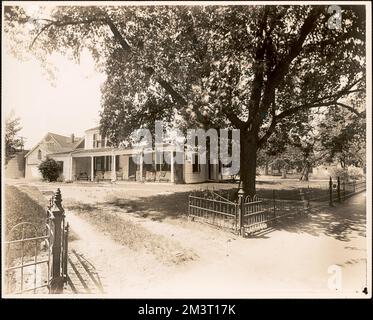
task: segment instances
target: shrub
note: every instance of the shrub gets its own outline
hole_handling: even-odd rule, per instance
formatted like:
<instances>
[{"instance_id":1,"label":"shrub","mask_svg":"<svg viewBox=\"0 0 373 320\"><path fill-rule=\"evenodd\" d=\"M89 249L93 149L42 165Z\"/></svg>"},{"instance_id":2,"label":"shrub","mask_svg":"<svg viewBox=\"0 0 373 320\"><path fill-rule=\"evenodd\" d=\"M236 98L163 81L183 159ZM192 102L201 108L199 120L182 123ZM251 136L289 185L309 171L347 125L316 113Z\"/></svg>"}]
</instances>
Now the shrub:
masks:
<instances>
[{"instance_id":1,"label":"shrub","mask_svg":"<svg viewBox=\"0 0 373 320\"><path fill-rule=\"evenodd\" d=\"M345 169L335 167L335 168L332 169L331 172L332 177L336 179L338 176L343 179L347 180L347 181L351 179L354 180L358 180L362 178L363 176L358 168L352 167Z\"/></svg>"},{"instance_id":2,"label":"shrub","mask_svg":"<svg viewBox=\"0 0 373 320\"><path fill-rule=\"evenodd\" d=\"M38 168L42 175L43 179L49 181L49 182L58 180L62 170L60 165L53 159L47 159L41 163Z\"/></svg>"},{"instance_id":3,"label":"shrub","mask_svg":"<svg viewBox=\"0 0 373 320\"><path fill-rule=\"evenodd\" d=\"M354 167L350 167L348 170L349 177L354 180L358 180L362 179L363 175L359 169Z\"/></svg>"},{"instance_id":4,"label":"shrub","mask_svg":"<svg viewBox=\"0 0 373 320\"><path fill-rule=\"evenodd\" d=\"M348 174L346 169L343 169L338 167L334 167L332 168L331 168L330 172L333 178L336 179L338 177L339 177L345 180L348 180Z\"/></svg>"}]
</instances>

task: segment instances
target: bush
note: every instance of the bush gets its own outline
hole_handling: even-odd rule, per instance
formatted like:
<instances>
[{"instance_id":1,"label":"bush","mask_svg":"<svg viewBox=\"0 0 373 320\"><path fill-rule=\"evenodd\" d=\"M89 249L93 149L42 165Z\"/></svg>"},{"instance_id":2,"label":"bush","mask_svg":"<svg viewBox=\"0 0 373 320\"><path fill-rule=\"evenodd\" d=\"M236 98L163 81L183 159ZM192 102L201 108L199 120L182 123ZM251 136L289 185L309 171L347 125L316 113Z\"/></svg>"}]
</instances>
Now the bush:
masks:
<instances>
[{"instance_id":1,"label":"bush","mask_svg":"<svg viewBox=\"0 0 373 320\"><path fill-rule=\"evenodd\" d=\"M347 181L351 179L354 180L358 180L362 178L363 176L358 168L352 167L345 169L335 167L335 168L332 169L331 172L332 177L336 179L339 175L339 177L346 180Z\"/></svg>"},{"instance_id":2,"label":"bush","mask_svg":"<svg viewBox=\"0 0 373 320\"><path fill-rule=\"evenodd\" d=\"M42 175L43 179L49 181L49 182L54 181L56 181L59 177L61 173L62 169L60 165L53 159L47 159L41 163L38 168Z\"/></svg>"},{"instance_id":3,"label":"bush","mask_svg":"<svg viewBox=\"0 0 373 320\"><path fill-rule=\"evenodd\" d=\"M363 175L359 169L354 167L352 167L348 169L348 173L350 178L354 180L359 180L363 178Z\"/></svg>"},{"instance_id":4,"label":"bush","mask_svg":"<svg viewBox=\"0 0 373 320\"><path fill-rule=\"evenodd\" d=\"M337 179L335 178L339 177L344 180L348 180L348 173L346 169L344 169L337 167L333 167L330 171L331 174L333 179Z\"/></svg>"}]
</instances>

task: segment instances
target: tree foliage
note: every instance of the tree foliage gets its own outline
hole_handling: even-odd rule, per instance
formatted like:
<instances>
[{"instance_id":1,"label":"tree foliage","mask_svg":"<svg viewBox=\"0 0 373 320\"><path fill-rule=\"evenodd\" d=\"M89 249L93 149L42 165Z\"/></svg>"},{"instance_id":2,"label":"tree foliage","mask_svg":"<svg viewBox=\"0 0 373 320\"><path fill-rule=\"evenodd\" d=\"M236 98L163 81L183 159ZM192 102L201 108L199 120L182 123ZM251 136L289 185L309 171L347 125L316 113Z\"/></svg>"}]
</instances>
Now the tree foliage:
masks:
<instances>
[{"instance_id":1,"label":"tree foliage","mask_svg":"<svg viewBox=\"0 0 373 320\"><path fill-rule=\"evenodd\" d=\"M129 136L134 128L153 126L154 120L165 119L179 127L196 127L213 128L228 127L240 129L241 159L241 179L246 193L255 194L256 151L264 147L271 136L278 133L284 125L292 126L298 115L316 109L341 106L351 112L358 113L353 106L344 104L341 100L352 93L365 91L365 8L361 6L342 6L342 28L328 28L328 21L331 17L326 6L292 5L253 6L249 5L215 6L161 6L58 6L49 11L47 17L43 17L40 12L31 18L20 6L5 7L6 32L14 37L20 29L28 31L32 51L42 59L53 52L58 51L78 60L82 48L88 48L96 60L98 68L106 73L107 78L102 91L101 131L114 142L118 143ZM19 50L20 43L14 40L11 46Z\"/></svg>"},{"instance_id":2,"label":"tree foliage","mask_svg":"<svg viewBox=\"0 0 373 320\"><path fill-rule=\"evenodd\" d=\"M357 117L356 115L347 113L342 109L338 108L334 108L329 110L326 116L326 121L323 121L320 125L320 141L322 148L323 159L328 163L338 162L342 168L345 169L349 166L365 167L366 163L366 122L364 117Z\"/></svg>"},{"instance_id":3,"label":"tree foliage","mask_svg":"<svg viewBox=\"0 0 373 320\"><path fill-rule=\"evenodd\" d=\"M10 160L12 158L15 153L23 148L23 141L21 137L19 137L18 133L22 128L20 124L20 118L18 117L10 117L6 119L5 128L5 154L6 162Z\"/></svg>"}]
</instances>

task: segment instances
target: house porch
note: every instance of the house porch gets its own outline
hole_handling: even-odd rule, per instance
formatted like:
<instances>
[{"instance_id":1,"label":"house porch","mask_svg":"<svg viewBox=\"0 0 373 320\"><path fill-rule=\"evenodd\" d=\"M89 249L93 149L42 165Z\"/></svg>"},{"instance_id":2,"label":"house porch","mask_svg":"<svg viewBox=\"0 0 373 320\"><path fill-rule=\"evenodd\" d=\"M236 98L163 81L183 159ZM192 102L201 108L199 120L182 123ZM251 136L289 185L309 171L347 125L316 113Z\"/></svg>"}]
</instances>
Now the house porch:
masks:
<instances>
[{"instance_id":1,"label":"house porch","mask_svg":"<svg viewBox=\"0 0 373 320\"><path fill-rule=\"evenodd\" d=\"M183 182L183 165L177 164L167 164L158 152L152 151L137 154L132 150L124 150L112 149L107 151L101 150L91 150L88 153L86 149L72 154L72 168L73 175L72 180L101 181L137 181L142 182L146 181L151 182ZM165 155L171 158L175 157L175 151L164 151ZM152 161L151 164L144 162L144 156L151 157ZM136 164L133 158L139 156L140 164Z\"/></svg>"}]
</instances>

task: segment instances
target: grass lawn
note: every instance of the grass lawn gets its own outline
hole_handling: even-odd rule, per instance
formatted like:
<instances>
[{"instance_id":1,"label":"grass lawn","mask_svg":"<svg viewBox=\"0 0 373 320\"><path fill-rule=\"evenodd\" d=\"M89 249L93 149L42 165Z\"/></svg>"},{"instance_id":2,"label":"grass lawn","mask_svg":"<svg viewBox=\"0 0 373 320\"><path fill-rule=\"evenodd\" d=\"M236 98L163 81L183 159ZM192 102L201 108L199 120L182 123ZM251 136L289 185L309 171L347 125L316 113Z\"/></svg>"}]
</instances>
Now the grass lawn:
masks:
<instances>
[{"instance_id":1,"label":"grass lawn","mask_svg":"<svg viewBox=\"0 0 373 320\"><path fill-rule=\"evenodd\" d=\"M45 229L46 215L45 206L47 202L46 200L35 187L26 186L18 187L5 185L5 210L4 214L5 222L5 241L22 239L22 227L17 227L10 233L11 229L18 224L24 222L29 222L34 226L24 225L23 234L25 238L45 235ZM27 241L23 243L14 243L6 247L6 260L9 265L13 264L14 260L20 257L23 251L25 257L33 257L37 249L40 253L40 242L36 243L33 241Z\"/></svg>"},{"instance_id":2,"label":"grass lawn","mask_svg":"<svg viewBox=\"0 0 373 320\"><path fill-rule=\"evenodd\" d=\"M34 187L22 187L23 189L13 186L5 186L5 231L6 239L8 239L10 229L19 223L24 222L30 222L36 226L39 234L44 231L43 227L46 220L46 212L45 208L46 204L46 200L41 196L39 191Z\"/></svg>"}]
</instances>

